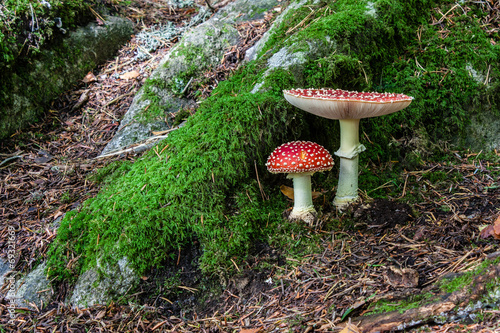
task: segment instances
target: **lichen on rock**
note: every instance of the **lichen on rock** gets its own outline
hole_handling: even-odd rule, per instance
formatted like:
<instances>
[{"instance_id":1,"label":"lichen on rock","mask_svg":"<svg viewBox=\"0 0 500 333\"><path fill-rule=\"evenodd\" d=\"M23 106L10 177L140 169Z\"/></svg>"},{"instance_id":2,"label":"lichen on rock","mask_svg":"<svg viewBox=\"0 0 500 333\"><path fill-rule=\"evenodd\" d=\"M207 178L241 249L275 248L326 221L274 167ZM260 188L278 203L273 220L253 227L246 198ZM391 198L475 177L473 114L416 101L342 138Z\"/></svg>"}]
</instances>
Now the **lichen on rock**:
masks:
<instances>
[{"instance_id":1,"label":"lichen on rock","mask_svg":"<svg viewBox=\"0 0 500 333\"><path fill-rule=\"evenodd\" d=\"M135 285L137 281L137 277L134 271L131 267L127 258L124 257L117 261L115 265L106 264L102 265L99 260L97 266L84 272L79 278L70 296L66 301L67 304L78 307L89 307L98 304L106 304L110 301L119 297L125 297L127 292L131 290Z\"/></svg>"}]
</instances>

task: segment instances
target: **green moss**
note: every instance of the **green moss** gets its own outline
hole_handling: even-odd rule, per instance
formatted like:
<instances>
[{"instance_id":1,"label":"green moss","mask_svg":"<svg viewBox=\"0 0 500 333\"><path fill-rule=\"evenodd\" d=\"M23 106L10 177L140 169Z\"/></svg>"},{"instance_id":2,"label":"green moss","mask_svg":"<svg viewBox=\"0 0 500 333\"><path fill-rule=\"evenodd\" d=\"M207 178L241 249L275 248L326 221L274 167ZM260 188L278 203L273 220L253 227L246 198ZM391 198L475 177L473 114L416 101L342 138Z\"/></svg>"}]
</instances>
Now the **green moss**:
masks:
<instances>
[{"instance_id":1,"label":"green moss","mask_svg":"<svg viewBox=\"0 0 500 333\"><path fill-rule=\"evenodd\" d=\"M464 288L471 288L473 287L472 283L475 277L485 272L491 265L495 265L500 262L500 258L493 260L484 260L478 267L471 271L468 271L456 277L442 279L438 282L437 287L444 292L451 293ZM497 281L491 283L490 286L494 286L497 285Z\"/></svg>"},{"instance_id":2,"label":"green moss","mask_svg":"<svg viewBox=\"0 0 500 333\"><path fill-rule=\"evenodd\" d=\"M495 85L498 85L499 66L490 66L491 63L497 63L500 56L500 46L491 44L489 35L482 29L476 17L458 12L458 18L454 19L455 24L447 27L449 33L443 35L439 32L441 27L427 24L421 25L415 34L413 42L406 48L404 54L392 64L384 68L376 90L385 90L403 92L416 98L406 110L387 117L373 119L370 124L376 135L376 141L382 140L382 126L392 122L394 127L385 129L390 132L397 133L395 126L425 128L431 140L435 142L441 139L448 140L452 137L463 133L472 115L484 111L484 105L498 112L498 101L495 97L495 86L484 85L484 80L478 80L473 74L471 69L480 73L485 73L489 71ZM449 10L451 5L442 6L443 11Z\"/></svg>"},{"instance_id":3,"label":"green moss","mask_svg":"<svg viewBox=\"0 0 500 333\"><path fill-rule=\"evenodd\" d=\"M90 181L92 181L98 184L109 183L115 181L120 177L125 175L131 169L132 163L129 161L114 161L99 169L88 177Z\"/></svg>"},{"instance_id":4,"label":"green moss","mask_svg":"<svg viewBox=\"0 0 500 333\"><path fill-rule=\"evenodd\" d=\"M401 302L397 302L388 300L381 300L371 305L370 304L368 315L397 311L400 313L404 313L406 311L414 308L418 308L424 305L429 304L437 300L435 296L431 293L425 293L412 296L405 300Z\"/></svg>"}]
</instances>

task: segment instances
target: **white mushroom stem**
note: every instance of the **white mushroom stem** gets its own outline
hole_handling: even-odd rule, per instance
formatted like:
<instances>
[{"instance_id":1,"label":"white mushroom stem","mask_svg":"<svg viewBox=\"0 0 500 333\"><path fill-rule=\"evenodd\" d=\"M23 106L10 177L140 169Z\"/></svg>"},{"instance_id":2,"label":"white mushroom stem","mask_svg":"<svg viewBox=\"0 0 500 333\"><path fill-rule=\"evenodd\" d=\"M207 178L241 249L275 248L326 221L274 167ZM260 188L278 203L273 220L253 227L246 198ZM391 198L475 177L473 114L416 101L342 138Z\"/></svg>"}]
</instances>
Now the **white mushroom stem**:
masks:
<instances>
[{"instance_id":1,"label":"white mushroom stem","mask_svg":"<svg viewBox=\"0 0 500 333\"><path fill-rule=\"evenodd\" d=\"M334 154L340 157L340 169L336 196L333 203L338 207L344 206L358 199L358 175L359 153L366 149L363 145L359 143L359 119L340 119L340 132L341 136L340 143L340 149Z\"/></svg>"},{"instance_id":2,"label":"white mushroom stem","mask_svg":"<svg viewBox=\"0 0 500 333\"><path fill-rule=\"evenodd\" d=\"M287 175L287 178L291 178L293 180L294 196L294 206L290 216L290 218L297 218L301 219L309 213L314 213L316 212L313 205L312 198L311 180L311 176L314 172L306 172L302 173L291 173Z\"/></svg>"}]
</instances>

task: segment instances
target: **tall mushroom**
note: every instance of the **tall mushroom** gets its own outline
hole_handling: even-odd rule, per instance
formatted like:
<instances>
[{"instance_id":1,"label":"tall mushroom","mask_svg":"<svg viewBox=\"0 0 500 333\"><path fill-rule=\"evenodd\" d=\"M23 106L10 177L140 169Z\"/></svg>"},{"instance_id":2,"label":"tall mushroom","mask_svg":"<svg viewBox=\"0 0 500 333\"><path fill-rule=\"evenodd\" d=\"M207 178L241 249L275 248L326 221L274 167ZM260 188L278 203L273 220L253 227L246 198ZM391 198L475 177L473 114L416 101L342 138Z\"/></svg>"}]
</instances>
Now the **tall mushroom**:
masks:
<instances>
[{"instance_id":1,"label":"tall mushroom","mask_svg":"<svg viewBox=\"0 0 500 333\"><path fill-rule=\"evenodd\" d=\"M307 112L326 118L339 120L341 133L340 148L335 154L340 157L340 169L338 185L334 203L338 207L342 207L358 199L358 154L366 149L359 141L359 119L386 115L401 110L410 104L413 98L402 94L348 91L337 89L293 89L284 91L284 98L293 105Z\"/></svg>"},{"instance_id":2,"label":"tall mushroom","mask_svg":"<svg viewBox=\"0 0 500 333\"><path fill-rule=\"evenodd\" d=\"M333 159L329 152L322 146L313 142L303 141L296 141L282 144L272 152L267 161L266 166L271 173L288 173L287 178L293 179L294 197L294 205L291 213L289 217L290 220L302 220L312 225L316 218L317 214L312 202L311 177L316 171L330 171L333 165Z\"/></svg>"}]
</instances>

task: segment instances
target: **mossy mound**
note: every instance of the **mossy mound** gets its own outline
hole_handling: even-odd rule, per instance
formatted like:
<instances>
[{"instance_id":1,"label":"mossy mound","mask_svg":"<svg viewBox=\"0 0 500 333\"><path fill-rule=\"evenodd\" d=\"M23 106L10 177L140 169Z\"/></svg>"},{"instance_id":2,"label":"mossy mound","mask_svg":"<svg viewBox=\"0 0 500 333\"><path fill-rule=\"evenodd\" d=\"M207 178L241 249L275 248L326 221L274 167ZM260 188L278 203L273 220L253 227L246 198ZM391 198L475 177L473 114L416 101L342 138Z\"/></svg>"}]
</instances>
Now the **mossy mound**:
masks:
<instances>
[{"instance_id":1,"label":"mossy mound","mask_svg":"<svg viewBox=\"0 0 500 333\"><path fill-rule=\"evenodd\" d=\"M290 134L286 131L280 132L278 128L287 123L298 129L303 126L295 117L297 112L281 98L281 90L286 87L277 80L273 80L272 89L265 94L253 95L248 92L248 73L255 68L250 67L221 84L218 89L219 93L206 101L184 127L176 131L166 140L132 165L126 165L113 171L123 175L109 183L99 196L87 202L80 212L69 214L63 221L59 230L56 245L52 248L50 261L52 268L51 273L64 277L72 277L72 272L63 272L57 268L65 268L68 261L66 244L76 253L84 255L85 260L81 260L82 266L93 265L97 256L112 260L120 254L128 257L136 269L142 273L151 267L175 258L179 248L185 247L195 240L201 242L203 251L202 266L208 271L227 270L226 262L230 257L243 255L255 239L266 239L270 232L278 227L281 211L285 208L282 200L276 200L277 191L263 190L274 199L264 201L258 185L256 170L262 180L267 177L262 167L269 151Z\"/></svg>"},{"instance_id":2,"label":"mossy mound","mask_svg":"<svg viewBox=\"0 0 500 333\"><path fill-rule=\"evenodd\" d=\"M475 17L466 15L449 27L456 38L447 40L440 37L440 28L432 24L432 8L439 5L445 14L452 6L450 1L401 0L358 1L314 1L286 14L259 52L260 57L246 66L220 85L183 127L175 132L135 163L116 170L114 179L94 198L85 203L79 212L66 214L49 255L49 274L62 278L73 277L102 257L111 262L126 255L139 274L144 274L150 268L174 259L181 248L187 247L195 240L200 242L203 253L200 264L204 272L227 273L234 264L244 259L252 243L262 241L278 246L278 239L285 239L290 229L303 227L283 222L281 215L286 203L277 188L277 176L271 177L264 168L264 162L270 152L283 142L299 139L316 141L331 150L338 146L338 131L336 122L315 117L294 108L284 100L281 90L300 87L321 87L399 92L414 96L416 100L406 110L392 115L363 121L361 131L363 144L369 148L361 159L372 159L375 164L395 158L404 158L404 149L388 148L391 141L423 131L434 141L448 139L463 128L469 114L483 108L483 97L490 101L491 108L497 110L498 69L499 47L488 41L499 36L489 36L480 26ZM299 53L307 58L287 67L277 67L268 73L268 59L285 47L293 55ZM468 62L477 70L488 69L489 82L485 85L463 70ZM335 184L335 171L320 177L328 190ZM258 81L263 83L257 93L250 93ZM81 255L77 265L68 265L69 261ZM464 29L469 26L473 36ZM464 44L456 43L458 37Z\"/></svg>"}]
</instances>

